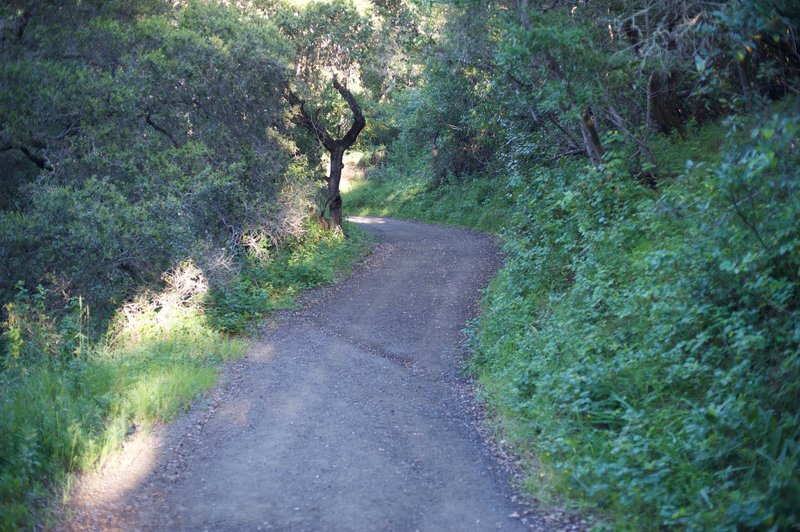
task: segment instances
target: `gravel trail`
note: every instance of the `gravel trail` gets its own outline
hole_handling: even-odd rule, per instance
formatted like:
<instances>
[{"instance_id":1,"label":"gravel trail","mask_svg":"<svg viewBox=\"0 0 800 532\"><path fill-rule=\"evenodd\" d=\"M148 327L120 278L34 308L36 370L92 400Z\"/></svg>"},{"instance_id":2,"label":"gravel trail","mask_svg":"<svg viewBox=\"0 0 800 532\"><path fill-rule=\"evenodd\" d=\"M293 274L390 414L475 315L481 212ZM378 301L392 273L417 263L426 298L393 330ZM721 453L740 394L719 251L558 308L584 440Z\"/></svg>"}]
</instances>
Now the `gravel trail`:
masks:
<instances>
[{"instance_id":1,"label":"gravel trail","mask_svg":"<svg viewBox=\"0 0 800 532\"><path fill-rule=\"evenodd\" d=\"M380 242L364 267L338 286L313 293L302 310L284 313L254 346L247 358L225 368L221 385L177 422L127 444L123 456L80 483L74 501L61 528L69 530L293 530L356 531L367 530L432 531L580 529L584 526L564 514L545 515L531 507L509 487L507 472L481 434L479 413L463 375L462 328L476 313L479 293L502 262L493 238L466 230L377 218L354 218Z\"/></svg>"}]
</instances>

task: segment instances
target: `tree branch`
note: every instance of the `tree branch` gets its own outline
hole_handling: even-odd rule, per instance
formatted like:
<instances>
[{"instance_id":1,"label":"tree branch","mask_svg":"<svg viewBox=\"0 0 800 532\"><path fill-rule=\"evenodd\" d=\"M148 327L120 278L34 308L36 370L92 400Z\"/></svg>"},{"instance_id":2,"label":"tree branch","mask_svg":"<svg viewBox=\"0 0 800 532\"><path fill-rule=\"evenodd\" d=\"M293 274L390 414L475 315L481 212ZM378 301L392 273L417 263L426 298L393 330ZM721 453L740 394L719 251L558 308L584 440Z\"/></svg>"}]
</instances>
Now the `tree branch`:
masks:
<instances>
[{"instance_id":1,"label":"tree branch","mask_svg":"<svg viewBox=\"0 0 800 532\"><path fill-rule=\"evenodd\" d=\"M147 112L145 115L145 119L146 123L152 127L153 129L167 137L171 143L175 148L179 148L182 146L176 139L169 131L162 127L158 125L152 120L151 113Z\"/></svg>"},{"instance_id":2,"label":"tree branch","mask_svg":"<svg viewBox=\"0 0 800 532\"><path fill-rule=\"evenodd\" d=\"M620 129L628 138L636 143L639 147L640 152L643 154L648 163L655 165L656 161L653 152L642 138L634 133L626 126L626 122L613 106L609 106L606 115L607 120L614 126Z\"/></svg>"},{"instance_id":3,"label":"tree branch","mask_svg":"<svg viewBox=\"0 0 800 532\"><path fill-rule=\"evenodd\" d=\"M347 103L354 116L354 120L353 124L345 135L339 141L345 149L349 148L356 140L359 134L366 124L362 111L351 92L344 86L340 84L336 76L333 76L333 83L334 87Z\"/></svg>"},{"instance_id":4,"label":"tree branch","mask_svg":"<svg viewBox=\"0 0 800 532\"><path fill-rule=\"evenodd\" d=\"M24 10L21 16L16 29L15 34L15 38L16 42L20 42L22 39L25 30L27 26L30 19L31 15L30 11Z\"/></svg>"},{"instance_id":5,"label":"tree branch","mask_svg":"<svg viewBox=\"0 0 800 532\"><path fill-rule=\"evenodd\" d=\"M296 125L306 128L328 151L332 151L336 146L336 142L328 132L324 125L318 120L307 112L305 108L305 101L300 99L295 92L287 88L284 94L284 97L292 108L297 108L300 114L296 113L292 121Z\"/></svg>"},{"instance_id":6,"label":"tree branch","mask_svg":"<svg viewBox=\"0 0 800 532\"><path fill-rule=\"evenodd\" d=\"M33 153L25 146L19 146L20 151L32 162L38 166L39 168L50 172L54 172L54 169L47 158Z\"/></svg>"},{"instance_id":7,"label":"tree branch","mask_svg":"<svg viewBox=\"0 0 800 532\"><path fill-rule=\"evenodd\" d=\"M54 168L48 159L44 156L33 153L27 146L14 142L6 142L0 146L0 151L7 151L17 149L21 151L25 156L28 159L41 169L46 171L53 172Z\"/></svg>"}]
</instances>

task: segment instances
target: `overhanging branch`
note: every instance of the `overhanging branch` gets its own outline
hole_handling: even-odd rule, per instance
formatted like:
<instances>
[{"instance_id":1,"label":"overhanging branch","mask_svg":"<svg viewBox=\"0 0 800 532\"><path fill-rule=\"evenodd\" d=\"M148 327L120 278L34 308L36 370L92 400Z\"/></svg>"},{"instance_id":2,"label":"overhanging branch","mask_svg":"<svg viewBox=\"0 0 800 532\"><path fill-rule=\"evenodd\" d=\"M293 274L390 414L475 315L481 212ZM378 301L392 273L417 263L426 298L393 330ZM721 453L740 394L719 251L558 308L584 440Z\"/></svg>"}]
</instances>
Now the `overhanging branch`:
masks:
<instances>
[{"instance_id":1,"label":"overhanging branch","mask_svg":"<svg viewBox=\"0 0 800 532\"><path fill-rule=\"evenodd\" d=\"M155 130L165 136L175 148L180 148L180 143L176 139L169 131L155 123L152 119L151 115L149 112L145 114L145 122Z\"/></svg>"},{"instance_id":2,"label":"overhanging branch","mask_svg":"<svg viewBox=\"0 0 800 532\"><path fill-rule=\"evenodd\" d=\"M7 151L17 149L28 159L41 169L51 172L53 172L54 168L50 162L45 156L34 153L26 146L22 144L13 142L7 142L0 146L0 151Z\"/></svg>"}]
</instances>

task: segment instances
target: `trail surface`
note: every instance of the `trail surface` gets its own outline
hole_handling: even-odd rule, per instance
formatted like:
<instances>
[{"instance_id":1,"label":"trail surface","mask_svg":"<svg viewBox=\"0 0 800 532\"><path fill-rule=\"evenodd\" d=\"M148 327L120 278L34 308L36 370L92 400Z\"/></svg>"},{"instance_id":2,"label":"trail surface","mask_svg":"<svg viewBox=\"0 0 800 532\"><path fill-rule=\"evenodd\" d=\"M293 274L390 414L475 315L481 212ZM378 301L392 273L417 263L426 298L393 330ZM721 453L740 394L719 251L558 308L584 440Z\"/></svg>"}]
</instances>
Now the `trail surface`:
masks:
<instances>
[{"instance_id":1,"label":"trail surface","mask_svg":"<svg viewBox=\"0 0 800 532\"><path fill-rule=\"evenodd\" d=\"M504 473L476 428L479 421L462 372L461 331L467 320L475 315L478 296L501 261L493 238L464 230L375 218L356 218L382 242L364 267L337 287L316 293L305 309L283 315L276 326L264 334L247 358L227 368L220 388L182 419L150 437L143 435L127 446L124 456L81 484L66 529L224 530L499 530L578 528L562 515L549 522L535 511L519 506Z\"/></svg>"}]
</instances>

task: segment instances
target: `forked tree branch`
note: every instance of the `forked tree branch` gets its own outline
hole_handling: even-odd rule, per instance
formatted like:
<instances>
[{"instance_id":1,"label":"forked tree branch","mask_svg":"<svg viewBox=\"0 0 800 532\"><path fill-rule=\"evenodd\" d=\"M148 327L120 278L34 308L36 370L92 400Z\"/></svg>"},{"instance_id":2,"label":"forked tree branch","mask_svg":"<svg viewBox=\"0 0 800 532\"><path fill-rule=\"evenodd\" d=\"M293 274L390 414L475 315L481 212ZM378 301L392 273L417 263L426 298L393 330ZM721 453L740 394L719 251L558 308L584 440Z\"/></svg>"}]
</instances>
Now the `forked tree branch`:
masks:
<instances>
[{"instance_id":1,"label":"forked tree branch","mask_svg":"<svg viewBox=\"0 0 800 532\"><path fill-rule=\"evenodd\" d=\"M337 149L347 149L355 142L359 134L365 126L366 122L360 107L351 92L334 76L332 82L334 87L346 102L353 115L353 123L345 135L338 139L332 137L325 126L318 117L318 113L310 114L305 107L305 102L293 90L286 88L285 99L296 111L292 122L307 129L327 150L332 152Z\"/></svg>"},{"instance_id":2,"label":"forked tree branch","mask_svg":"<svg viewBox=\"0 0 800 532\"><path fill-rule=\"evenodd\" d=\"M347 103L353 115L354 121L347 133L340 139L341 143L345 149L349 148L356 140L360 132L365 126L366 122L360 107L351 92L344 86L340 84L336 76L333 76L333 86Z\"/></svg>"}]
</instances>

